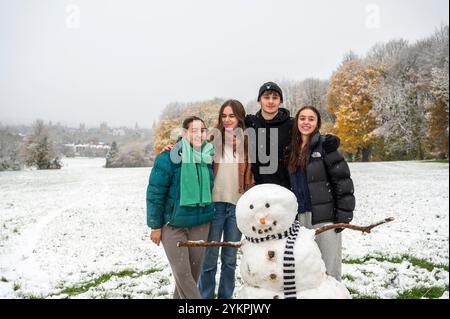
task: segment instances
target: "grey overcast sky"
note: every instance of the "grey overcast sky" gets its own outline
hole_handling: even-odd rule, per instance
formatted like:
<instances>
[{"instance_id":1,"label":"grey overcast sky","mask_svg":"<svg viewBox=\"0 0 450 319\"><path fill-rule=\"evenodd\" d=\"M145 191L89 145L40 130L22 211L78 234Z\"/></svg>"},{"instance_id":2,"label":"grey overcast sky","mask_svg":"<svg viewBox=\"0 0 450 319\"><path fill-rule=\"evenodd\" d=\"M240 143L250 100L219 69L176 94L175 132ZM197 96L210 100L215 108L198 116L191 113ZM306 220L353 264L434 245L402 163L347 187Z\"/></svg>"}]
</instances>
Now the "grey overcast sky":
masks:
<instances>
[{"instance_id":1,"label":"grey overcast sky","mask_svg":"<svg viewBox=\"0 0 450 319\"><path fill-rule=\"evenodd\" d=\"M259 86L265 81L289 79L298 80L310 77L328 79L336 68L347 51L352 50L359 54L365 54L374 44L402 37L412 42L430 35L443 24L449 24L449 0L276 0L230 0L224 1L202 0L0 0L0 119L2 123L28 123L37 118L77 126L81 122L91 126L106 120L111 126L126 125L130 126L138 122L141 127L150 127L165 105L175 101L186 102L209 99L214 97L235 98L245 103L256 97Z\"/></svg>"}]
</instances>

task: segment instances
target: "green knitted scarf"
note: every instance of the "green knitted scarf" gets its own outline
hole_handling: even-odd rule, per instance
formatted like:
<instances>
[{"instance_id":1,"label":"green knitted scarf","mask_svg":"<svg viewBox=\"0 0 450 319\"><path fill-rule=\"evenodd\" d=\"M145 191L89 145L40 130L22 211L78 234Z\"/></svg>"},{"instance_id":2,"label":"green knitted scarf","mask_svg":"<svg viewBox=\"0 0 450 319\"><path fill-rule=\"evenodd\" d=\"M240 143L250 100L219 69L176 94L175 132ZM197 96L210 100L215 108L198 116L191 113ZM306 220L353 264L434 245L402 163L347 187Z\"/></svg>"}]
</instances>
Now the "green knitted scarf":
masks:
<instances>
[{"instance_id":1,"label":"green knitted scarf","mask_svg":"<svg viewBox=\"0 0 450 319\"><path fill-rule=\"evenodd\" d=\"M206 141L202 146L200 151L194 149L187 139L183 138L182 141L182 158L181 171L180 194L180 206L189 206L193 207L198 206L205 206L212 203L210 173L207 165L212 163L214 152L213 145Z\"/></svg>"}]
</instances>

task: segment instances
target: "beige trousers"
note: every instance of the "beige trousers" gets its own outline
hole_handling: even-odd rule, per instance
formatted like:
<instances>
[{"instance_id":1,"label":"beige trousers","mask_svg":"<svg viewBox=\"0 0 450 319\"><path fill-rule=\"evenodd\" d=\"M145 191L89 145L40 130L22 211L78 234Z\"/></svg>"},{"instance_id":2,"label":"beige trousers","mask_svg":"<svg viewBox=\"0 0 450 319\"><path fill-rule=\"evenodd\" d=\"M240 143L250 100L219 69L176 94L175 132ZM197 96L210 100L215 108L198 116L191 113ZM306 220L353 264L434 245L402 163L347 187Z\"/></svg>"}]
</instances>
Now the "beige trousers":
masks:
<instances>
[{"instance_id":1,"label":"beige trousers","mask_svg":"<svg viewBox=\"0 0 450 319\"><path fill-rule=\"evenodd\" d=\"M168 224L164 225L162 229L162 236L161 241L170 264L175 281L174 299L201 299L200 293L197 285L202 268L205 247L177 247L177 241L191 241L203 240L207 241L208 237L210 223L208 223L188 228L182 228L174 227Z\"/></svg>"}]
</instances>

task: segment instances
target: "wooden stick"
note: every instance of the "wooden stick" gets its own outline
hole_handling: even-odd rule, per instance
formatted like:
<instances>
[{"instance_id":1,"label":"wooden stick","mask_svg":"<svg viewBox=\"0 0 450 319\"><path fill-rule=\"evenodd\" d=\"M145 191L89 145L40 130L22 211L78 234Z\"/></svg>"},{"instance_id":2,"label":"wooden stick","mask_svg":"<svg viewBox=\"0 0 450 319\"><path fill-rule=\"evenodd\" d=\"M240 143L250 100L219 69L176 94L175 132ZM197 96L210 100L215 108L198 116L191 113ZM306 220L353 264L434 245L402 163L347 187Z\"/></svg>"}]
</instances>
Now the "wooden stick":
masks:
<instances>
[{"instance_id":1,"label":"wooden stick","mask_svg":"<svg viewBox=\"0 0 450 319\"><path fill-rule=\"evenodd\" d=\"M364 233L371 233L371 230L375 227L379 226L379 225L393 221L395 219L392 217L383 220L374 224L367 226L359 226L348 224L341 223L339 224L333 224L321 227L316 230L315 235L318 235L324 232L332 229L341 228L346 228L363 232Z\"/></svg>"},{"instance_id":2,"label":"wooden stick","mask_svg":"<svg viewBox=\"0 0 450 319\"><path fill-rule=\"evenodd\" d=\"M240 248L242 244L241 242L206 242L202 240L200 241L181 241L177 242L177 246L180 247L223 247Z\"/></svg>"},{"instance_id":3,"label":"wooden stick","mask_svg":"<svg viewBox=\"0 0 450 319\"><path fill-rule=\"evenodd\" d=\"M360 231L364 233L371 233L372 229L380 225L393 221L395 219L392 217L383 220L377 223L366 226L360 226L342 223L338 224L333 224L321 227L316 230L315 235L317 235L329 230L339 228L348 228L348 229ZM239 248L242 246L242 242L206 242L202 240L200 241L181 241L177 242L177 247L224 247Z\"/></svg>"}]
</instances>

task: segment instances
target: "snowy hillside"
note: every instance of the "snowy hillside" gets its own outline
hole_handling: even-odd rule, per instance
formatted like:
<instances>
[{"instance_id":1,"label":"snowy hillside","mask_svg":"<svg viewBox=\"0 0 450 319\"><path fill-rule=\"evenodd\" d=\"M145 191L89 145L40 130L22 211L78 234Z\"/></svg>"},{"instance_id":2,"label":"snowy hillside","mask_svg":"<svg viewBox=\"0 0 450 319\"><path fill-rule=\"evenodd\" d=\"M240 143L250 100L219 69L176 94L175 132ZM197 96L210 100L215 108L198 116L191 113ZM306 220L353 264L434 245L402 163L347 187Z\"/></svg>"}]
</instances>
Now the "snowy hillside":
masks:
<instances>
[{"instance_id":1,"label":"snowy hillside","mask_svg":"<svg viewBox=\"0 0 450 319\"><path fill-rule=\"evenodd\" d=\"M75 158L65 160L62 170L7 172L0 172L0 298L170 298L174 287L170 269L162 247L155 246L148 238L145 214L145 193L150 169L144 168L122 169L104 169L104 159ZM378 227L369 235L347 230L343 231L344 261L343 270L344 282L355 298L386 298L411 297L448 298L449 230L449 165L438 163L408 162L350 164L357 203L354 224L365 225L393 215L395 222ZM238 270L237 288L242 284Z\"/></svg>"}]
</instances>

